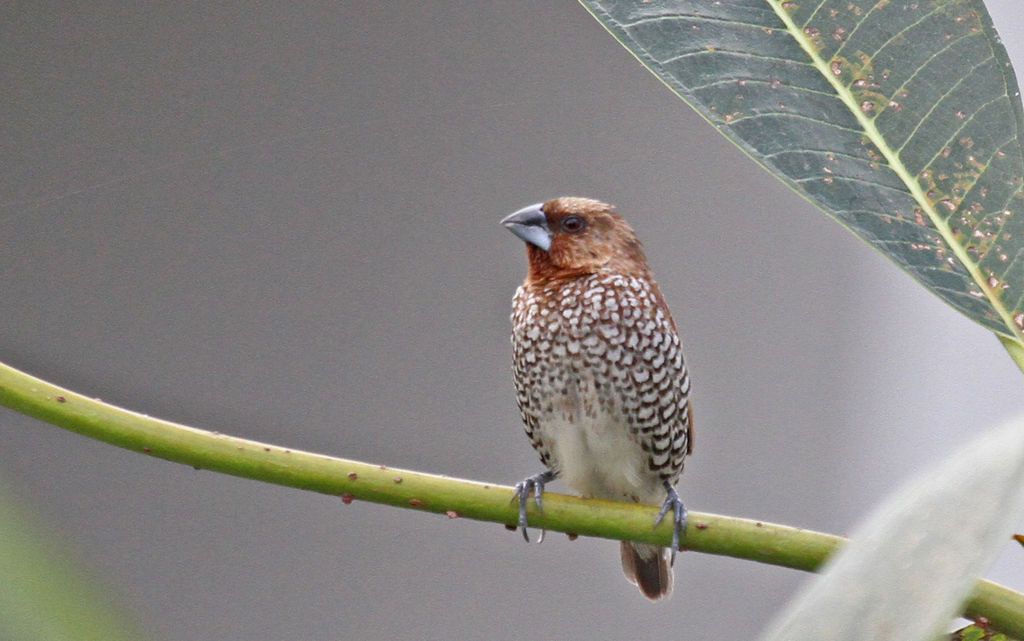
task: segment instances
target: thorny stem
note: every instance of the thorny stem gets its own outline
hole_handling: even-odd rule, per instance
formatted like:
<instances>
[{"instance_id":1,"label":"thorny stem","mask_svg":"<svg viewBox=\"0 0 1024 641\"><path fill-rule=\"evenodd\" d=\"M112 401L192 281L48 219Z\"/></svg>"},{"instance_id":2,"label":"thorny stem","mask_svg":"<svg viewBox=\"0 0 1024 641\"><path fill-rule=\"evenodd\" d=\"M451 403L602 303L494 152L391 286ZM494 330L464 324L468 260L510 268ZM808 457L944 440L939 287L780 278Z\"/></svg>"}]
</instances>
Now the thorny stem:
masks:
<instances>
[{"instance_id":1,"label":"thorny stem","mask_svg":"<svg viewBox=\"0 0 1024 641\"><path fill-rule=\"evenodd\" d=\"M242 477L337 496L347 503L355 499L515 526L518 516L518 505L511 500L514 488L404 470L300 451L185 426L135 413L61 388L0 363L0 405L86 436L162 459ZM681 544L687 549L809 571L813 571L844 541L842 537L774 524L690 511L689 526ZM657 507L545 493L543 514L529 506L530 526L579 535L670 545L673 525L667 521L653 528ZM978 581L964 611L970 617L985 617L993 629L1024 639L1024 595L988 581Z\"/></svg>"}]
</instances>

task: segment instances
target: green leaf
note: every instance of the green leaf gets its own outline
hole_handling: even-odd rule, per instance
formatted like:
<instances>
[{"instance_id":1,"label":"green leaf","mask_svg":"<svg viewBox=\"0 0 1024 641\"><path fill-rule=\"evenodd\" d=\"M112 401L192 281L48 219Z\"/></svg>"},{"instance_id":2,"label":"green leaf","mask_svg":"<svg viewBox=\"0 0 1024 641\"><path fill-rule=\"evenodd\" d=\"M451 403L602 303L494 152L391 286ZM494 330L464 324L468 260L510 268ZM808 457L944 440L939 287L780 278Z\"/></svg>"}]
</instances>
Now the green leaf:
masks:
<instances>
[{"instance_id":1,"label":"green leaf","mask_svg":"<svg viewBox=\"0 0 1024 641\"><path fill-rule=\"evenodd\" d=\"M1021 344L1024 324L1024 160L1020 137L1024 120L1014 71L981 0L580 0L647 67L726 136L799 193L882 252L953 307L984 326Z\"/></svg>"},{"instance_id":2,"label":"green leaf","mask_svg":"<svg viewBox=\"0 0 1024 641\"><path fill-rule=\"evenodd\" d=\"M142 633L111 601L110 595L71 557L64 542L20 508L9 494L5 484L0 483L0 578L0 639L10 641L141 641L150 637Z\"/></svg>"},{"instance_id":3,"label":"green leaf","mask_svg":"<svg viewBox=\"0 0 1024 641\"><path fill-rule=\"evenodd\" d=\"M830 558L819 576L812 580L765 635L765 641L790 641L794 639L829 639L833 641L926 641L936 638L962 609L977 575L984 571L1007 542L1024 512L1024 417L1017 419L963 447L946 460L923 471L875 510L851 535L851 541Z\"/></svg>"},{"instance_id":4,"label":"green leaf","mask_svg":"<svg viewBox=\"0 0 1024 641\"><path fill-rule=\"evenodd\" d=\"M1003 634L979 625L971 625L951 633L948 637L948 641L1011 641Z\"/></svg>"}]
</instances>

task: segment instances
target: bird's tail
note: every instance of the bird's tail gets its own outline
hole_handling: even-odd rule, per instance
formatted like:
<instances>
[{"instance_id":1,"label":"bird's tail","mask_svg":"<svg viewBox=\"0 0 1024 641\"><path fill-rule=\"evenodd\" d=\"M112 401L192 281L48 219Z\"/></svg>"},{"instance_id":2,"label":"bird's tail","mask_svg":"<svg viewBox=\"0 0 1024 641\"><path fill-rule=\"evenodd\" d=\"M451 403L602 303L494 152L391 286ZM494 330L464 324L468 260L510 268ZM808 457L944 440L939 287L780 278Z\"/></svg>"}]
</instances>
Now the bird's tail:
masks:
<instances>
[{"instance_id":1,"label":"bird's tail","mask_svg":"<svg viewBox=\"0 0 1024 641\"><path fill-rule=\"evenodd\" d=\"M657 600L667 596L671 593L673 581L673 574L670 560L669 549L653 545L622 541L621 546L621 558L623 570L628 580L638 586L643 595L651 600Z\"/></svg>"}]
</instances>

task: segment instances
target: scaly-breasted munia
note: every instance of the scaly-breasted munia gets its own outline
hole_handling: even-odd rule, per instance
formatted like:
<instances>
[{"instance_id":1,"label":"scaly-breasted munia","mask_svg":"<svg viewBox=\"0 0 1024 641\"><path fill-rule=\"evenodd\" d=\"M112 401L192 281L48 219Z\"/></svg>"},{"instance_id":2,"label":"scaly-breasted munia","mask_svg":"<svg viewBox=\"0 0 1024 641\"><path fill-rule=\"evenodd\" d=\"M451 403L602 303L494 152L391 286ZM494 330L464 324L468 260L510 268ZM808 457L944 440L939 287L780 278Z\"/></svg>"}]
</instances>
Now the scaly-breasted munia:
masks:
<instances>
[{"instance_id":1,"label":"scaly-breasted munia","mask_svg":"<svg viewBox=\"0 0 1024 641\"><path fill-rule=\"evenodd\" d=\"M561 197L518 210L500 222L527 244L528 275L514 296L512 320L513 370L518 403L526 432L547 470L516 484L520 525L526 537L526 504L532 490L539 509L545 483L559 477L580 495L663 505L656 523L671 509L675 525L672 549L631 542L621 542L622 567L627 577L652 601L670 594L672 583L672 562L687 512L674 488L693 445L690 383L677 330L633 230L609 205L589 199Z\"/></svg>"}]
</instances>

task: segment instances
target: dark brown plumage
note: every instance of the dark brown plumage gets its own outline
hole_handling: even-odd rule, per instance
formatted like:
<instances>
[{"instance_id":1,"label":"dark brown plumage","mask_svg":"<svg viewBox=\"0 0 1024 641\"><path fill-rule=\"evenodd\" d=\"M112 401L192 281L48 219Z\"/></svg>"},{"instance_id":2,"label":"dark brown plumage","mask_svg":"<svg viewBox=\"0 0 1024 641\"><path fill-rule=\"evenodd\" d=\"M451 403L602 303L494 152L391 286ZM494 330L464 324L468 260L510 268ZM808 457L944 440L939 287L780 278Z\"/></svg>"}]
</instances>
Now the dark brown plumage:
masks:
<instances>
[{"instance_id":1,"label":"dark brown plumage","mask_svg":"<svg viewBox=\"0 0 1024 641\"><path fill-rule=\"evenodd\" d=\"M646 261L643 249L630 226L609 205L589 199L562 197L519 210L501 222L527 243L528 275L513 300L513 369L518 401L526 432L548 471L525 480L516 487L520 500L520 524L525 530L525 500L532 489L538 501L545 482L559 477L581 495L664 505L661 513L672 510L678 533L685 524L685 510L673 487L693 446L689 380L676 327ZM671 554L658 546L623 542L621 546L623 570L648 598L657 599L669 594L672 585Z\"/></svg>"}]
</instances>

